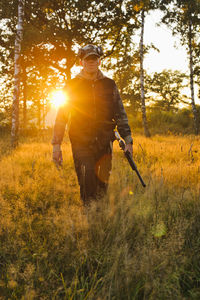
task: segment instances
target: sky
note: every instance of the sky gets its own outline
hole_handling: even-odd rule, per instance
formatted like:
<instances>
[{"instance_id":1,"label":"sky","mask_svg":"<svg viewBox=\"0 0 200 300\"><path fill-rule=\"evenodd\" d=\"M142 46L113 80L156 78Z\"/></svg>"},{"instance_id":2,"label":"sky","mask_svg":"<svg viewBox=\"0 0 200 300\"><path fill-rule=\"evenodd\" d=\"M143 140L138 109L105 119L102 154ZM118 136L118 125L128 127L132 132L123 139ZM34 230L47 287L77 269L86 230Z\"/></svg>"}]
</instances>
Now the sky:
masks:
<instances>
[{"instance_id":1,"label":"sky","mask_svg":"<svg viewBox=\"0 0 200 300\"><path fill-rule=\"evenodd\" d=\"M155 51L154 49L150 50L148 54L145 55L144 62L144 68L148 74L156 72L161 72L165 69L178 70L184 73L189 76L190 72L189 67L189 60L187 52L184 46L180 45L180 41L178 36L173 36L169 28L163 23L159 28L156 24L160 18L161 13L158 11L150 14L146 16L145 20L144 37L144 44L149 46L152 42L160 51L160 52ZM198 89L197 85L194 85L195 103L200 105L200 100L198 97ZM188 96L188 99L190 103L191 92L189 87L184 89L184 94Z\"/></svg>"},{"instance_id":2,"label":"sky","mask_svg":"<svg viewBox=\"0 0 200 300\"><path fill-rule=\"evenodd\" d=\"M170 29L163 23L159 28L156 24L160 18L160 12L154 12L146 16L145 20L144 37L144 44L149 46L152 42L160 51L160 53L152 49L145 57L144 62L144 67L149 73L154 72L160 72L164 69L179 70L183 72L188 73L189 71L187 54L185 48L179 44L179 40L178 37L172 36ZM175 44L178 45L178 48L174 48Z\"/></svg>"}]
</instances>

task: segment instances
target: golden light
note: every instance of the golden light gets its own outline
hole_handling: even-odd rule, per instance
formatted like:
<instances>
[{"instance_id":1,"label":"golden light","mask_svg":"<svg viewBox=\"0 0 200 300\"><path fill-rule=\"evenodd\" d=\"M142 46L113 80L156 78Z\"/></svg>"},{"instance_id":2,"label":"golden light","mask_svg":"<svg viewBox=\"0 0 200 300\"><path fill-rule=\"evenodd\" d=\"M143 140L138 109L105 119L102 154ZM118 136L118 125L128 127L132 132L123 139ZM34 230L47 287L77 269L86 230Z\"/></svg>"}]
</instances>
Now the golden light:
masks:
<instances>
[{"instance_id":1,"label":"golden light","mask_svg":"<svg viewBox=\"0 0 200 300\"><path fill-rule=\"evenodd\" d=\"M67 100L67 96L65 92L61 90L55 90L57 91L53 91L50 96L50 102L55 108L59 108L59 107L64 105L65 104Z\"/></svg>"}]
</instances>

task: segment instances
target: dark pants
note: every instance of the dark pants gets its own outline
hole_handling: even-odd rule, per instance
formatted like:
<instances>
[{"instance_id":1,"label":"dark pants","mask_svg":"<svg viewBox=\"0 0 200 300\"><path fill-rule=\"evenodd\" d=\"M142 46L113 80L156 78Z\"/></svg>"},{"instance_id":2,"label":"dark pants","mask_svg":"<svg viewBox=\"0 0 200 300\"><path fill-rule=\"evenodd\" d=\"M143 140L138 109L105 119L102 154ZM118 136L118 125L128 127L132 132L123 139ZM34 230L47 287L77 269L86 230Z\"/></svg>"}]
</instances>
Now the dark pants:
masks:
<instances>
[{"instance_id":1,"label":"dark pants","mask_svg":"<svg viewBox=\"0 0 200 300\"><path fill-rule=\"evenodd\" d=\"M80 194L84 204L88 204L91 199L97 199L100 197L104 196L107 190L110 173L112 165L112 142L110 142L104 146L100 146L96 144L90 145L89 147L72 143L72 149L74 162L80 188Z\"/></svg>"}]
</instances>

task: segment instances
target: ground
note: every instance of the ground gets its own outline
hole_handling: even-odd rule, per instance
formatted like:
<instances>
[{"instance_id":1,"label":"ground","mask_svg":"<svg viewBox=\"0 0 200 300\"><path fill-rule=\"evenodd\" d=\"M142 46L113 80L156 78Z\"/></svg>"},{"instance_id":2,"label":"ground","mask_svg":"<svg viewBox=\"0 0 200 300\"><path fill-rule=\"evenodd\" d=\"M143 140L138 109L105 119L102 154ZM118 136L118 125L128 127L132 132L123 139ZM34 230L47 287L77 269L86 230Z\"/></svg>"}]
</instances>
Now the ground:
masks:
<instances>
[{"instance_id":1,"label":"ground","mask_svg":"<svg viewBox=\"0 0 200 300\"><path fill-rule=\"evenodd\" d=\"M129 166L115 141L113 165L108 195L98 203L94 202L87 211L83 208L79 195L79 190L73 164L70 146L67 139L63 146L64 168L60 171L52 164L50 136L44 136L21 139L18 149L10 150L8 137L4 136L0 141L0 265L0 299L163 299L200 299L200 240L199 236L200 222L200 161L199 154L200 138L193 136L155 136L149 139L138 135L134 139L134 159L147 186L143 188L136 175Z\"/></svg>"}]
</instances>

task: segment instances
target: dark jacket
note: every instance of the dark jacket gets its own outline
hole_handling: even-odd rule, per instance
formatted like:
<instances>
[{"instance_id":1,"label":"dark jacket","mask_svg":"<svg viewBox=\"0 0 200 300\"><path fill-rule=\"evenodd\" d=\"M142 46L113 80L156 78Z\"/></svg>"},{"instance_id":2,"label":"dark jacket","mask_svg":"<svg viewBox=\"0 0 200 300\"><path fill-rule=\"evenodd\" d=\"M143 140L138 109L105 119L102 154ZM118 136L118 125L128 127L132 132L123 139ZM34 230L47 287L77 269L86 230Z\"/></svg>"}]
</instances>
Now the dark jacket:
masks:
<instances>
[{"instance_id":1,"label":"dark jacket","mask_svg":"<svg viewBox=\"0 0 200 300\"><path fill-rule=\"evenodd\" d=\"M117 128L121 136L125 139L126 143L132 142L131 133L126 113L116 85L114 80L104 76L102 72L99 70L97 80L89 80L84 77L82 71L78 76L67 83L66 91L68 98L68 100L65 105L59 109L56 119L54 129L54 133L52 143L53 145L62 143L66 124L68 123L69 136L72 143L87 144L98 140L102 145L114 139L113 129L117 126Z\"/></svg>"}]
</instances>

